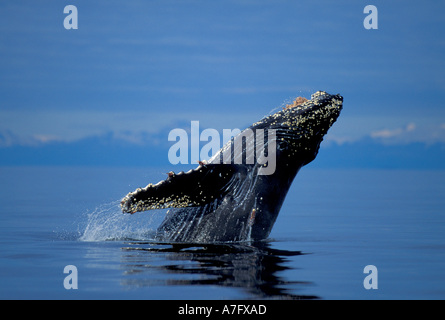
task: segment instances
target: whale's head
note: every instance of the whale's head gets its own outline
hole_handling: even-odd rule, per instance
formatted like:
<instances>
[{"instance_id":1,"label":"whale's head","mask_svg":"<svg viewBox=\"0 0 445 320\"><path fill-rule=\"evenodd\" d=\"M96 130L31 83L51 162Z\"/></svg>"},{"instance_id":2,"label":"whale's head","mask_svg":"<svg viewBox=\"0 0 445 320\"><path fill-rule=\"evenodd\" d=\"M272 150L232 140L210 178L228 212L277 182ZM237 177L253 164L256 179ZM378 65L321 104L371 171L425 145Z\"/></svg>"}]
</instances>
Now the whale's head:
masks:
<instances>
[{"instance_id":1,"label":"whale's head","mask_svg":"<svg viewBox=\"0 0 445 320\"><path fill-rule=\"evenodd\" d=\"M276 133L276 140L277 156L282 157L278 162L282 161L284 156L288 158L300 167L314 160L318 152L320 144L328 130L338 118L342 109L343 96L338 95L331 95L323 91L318 91L311 96L311 100L299 97L295 100L293 104L288 105L282 110L267 117L253 125L257 128L266 128L269 130L274 129Z\"/></svg>"}]
</instances>

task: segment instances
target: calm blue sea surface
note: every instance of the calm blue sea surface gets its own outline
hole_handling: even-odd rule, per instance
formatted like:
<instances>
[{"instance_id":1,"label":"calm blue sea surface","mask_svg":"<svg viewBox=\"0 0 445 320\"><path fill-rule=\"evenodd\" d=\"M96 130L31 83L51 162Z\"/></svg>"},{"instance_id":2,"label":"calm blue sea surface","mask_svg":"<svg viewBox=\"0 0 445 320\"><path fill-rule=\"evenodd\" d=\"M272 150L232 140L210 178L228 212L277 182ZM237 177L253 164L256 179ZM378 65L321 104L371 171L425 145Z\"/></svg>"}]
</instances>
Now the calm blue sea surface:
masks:
<instances>
[{"instance_id":1,"label":"calm blue sea surface","mask_svg":"<svg viewBox=\"0 0 445 320\"><path fill-rule=\"evenodd\" d=\"M122 215L118 206L121 197L138 187L164 179L171 169L137 168L21 167L0 167L0 299L288 299L300 298L337 299L445 299L445 171L323 170L309 167L300 170L289 192L269 240L261 243L252 243L203 246L197 245L180 247L152 242L150 238L166 211ZM64 267L73 264L78 270L78 289L64 289ZM366 275L363 271L368 264L377 267L378 288L366 290L363 285Z\"/></svg>"}]
</instances>

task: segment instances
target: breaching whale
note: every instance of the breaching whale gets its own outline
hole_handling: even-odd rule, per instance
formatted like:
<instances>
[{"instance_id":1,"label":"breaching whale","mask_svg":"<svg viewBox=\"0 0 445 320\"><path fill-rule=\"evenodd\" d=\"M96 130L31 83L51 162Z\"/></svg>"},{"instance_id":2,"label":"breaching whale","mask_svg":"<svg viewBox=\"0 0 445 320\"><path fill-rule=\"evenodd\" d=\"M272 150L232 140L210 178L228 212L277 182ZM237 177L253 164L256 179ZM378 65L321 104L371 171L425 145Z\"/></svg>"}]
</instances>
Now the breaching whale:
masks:
<instances>
[{"instance_id":1,"label":"breaching whale","mask_svg":"<svg viewBox=\"0 0 445 320\"><path fill-rule=\"evenodd\" d=\"M159 241L178 242L209 243L215 242L259 240L266 239L271 231L290 186L300 168L315 159L324 136L338 117L342 108L343 97L339 95L331 95L323 91L318 91L312 95L310 100L299 97L294 102L281 110L262 119L243 131L206 162L200 162L197 168L188 172L169 173L167 179L154 185L150 184L126 195L120 203L123 213L131 213L154 209L171 208L157 230L156 237ZM271 155L275 157L275 165L273 172L267 172L267 166L261 158L261 152L255 154L254 161L247 161L249 154L255 147L254 143L244 139L246 130L253 132L262 130L267 133L263 136L268 142L261 141L270 159ZM268 149L271 145L275 146L272 150Z\"/></svg>"}]
</instances>

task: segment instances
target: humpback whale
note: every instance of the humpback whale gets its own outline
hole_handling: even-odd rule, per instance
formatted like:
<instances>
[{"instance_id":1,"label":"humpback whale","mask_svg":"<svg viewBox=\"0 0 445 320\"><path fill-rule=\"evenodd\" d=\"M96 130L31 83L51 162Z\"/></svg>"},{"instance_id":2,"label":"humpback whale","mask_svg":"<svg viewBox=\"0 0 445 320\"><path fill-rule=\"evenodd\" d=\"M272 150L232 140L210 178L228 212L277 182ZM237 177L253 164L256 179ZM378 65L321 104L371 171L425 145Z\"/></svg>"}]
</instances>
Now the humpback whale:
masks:
<instances>
[{"instance_id":1,"label":"humpback whale","mask_svg":"<svg viewBox=\"0 0 445 320\"><path fill-rule=\"evenodd\" d=\"M127 194L121 201L121 208L124 213L132 213L154 209L171 208L156 232L156 240L171 242L208 243L234 241L253 241L267 239L276 220L287 193L300 168L314 160L317 154L324 135L337 119L342 108L343 97L338 94L332 95L322 91L316 91L309 100L299 97L291 104L279 111L265 117L240 133L225 145L208 161L200 162L197 168L187 172L169 173L167 179L156 184L150 184ZM267 158L275 157L276 164L272 172L266 172L270 163L264 163L265 152L256 152L253 161L248 161L249 155L259 142L267 149ZM265 134L251 141L244 139L246 130L253 132L264 130Z\"/></svg>"}]
</instances>

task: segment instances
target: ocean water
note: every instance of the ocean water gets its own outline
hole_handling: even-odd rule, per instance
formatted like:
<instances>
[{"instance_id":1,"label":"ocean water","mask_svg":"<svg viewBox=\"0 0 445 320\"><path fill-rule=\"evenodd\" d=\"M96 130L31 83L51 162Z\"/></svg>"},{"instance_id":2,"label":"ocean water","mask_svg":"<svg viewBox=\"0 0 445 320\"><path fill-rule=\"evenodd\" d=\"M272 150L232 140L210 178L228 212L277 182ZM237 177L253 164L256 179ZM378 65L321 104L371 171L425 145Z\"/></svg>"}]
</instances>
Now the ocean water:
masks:
<instances>
[{"instance_id":1,"label":"ocean water","mask_svg":"<svg viewBox=\"0 0 445 320\"><path fill-rule=\"evenodd\" d=\"M294 181L269 239L258 243L241 243L180 246L154 242L151 236L165 214L163 210L129 215L121 215L118 204L121 197L138 187L161 180L171 168L0 167L0 299L310 299L445 299L445 171L360 170L316 169L309 166L301 170ZM68 281L75 273L64 273L64 268L69 265L77 267L77 281ZM365 289L364 282L369 283L367 276L373 276L372 284L378 288ZM372 274L364 273L366 265L376 266ZM77 284L77 289L65 289L65 283Z\"/></svg>"}]
</instances>

